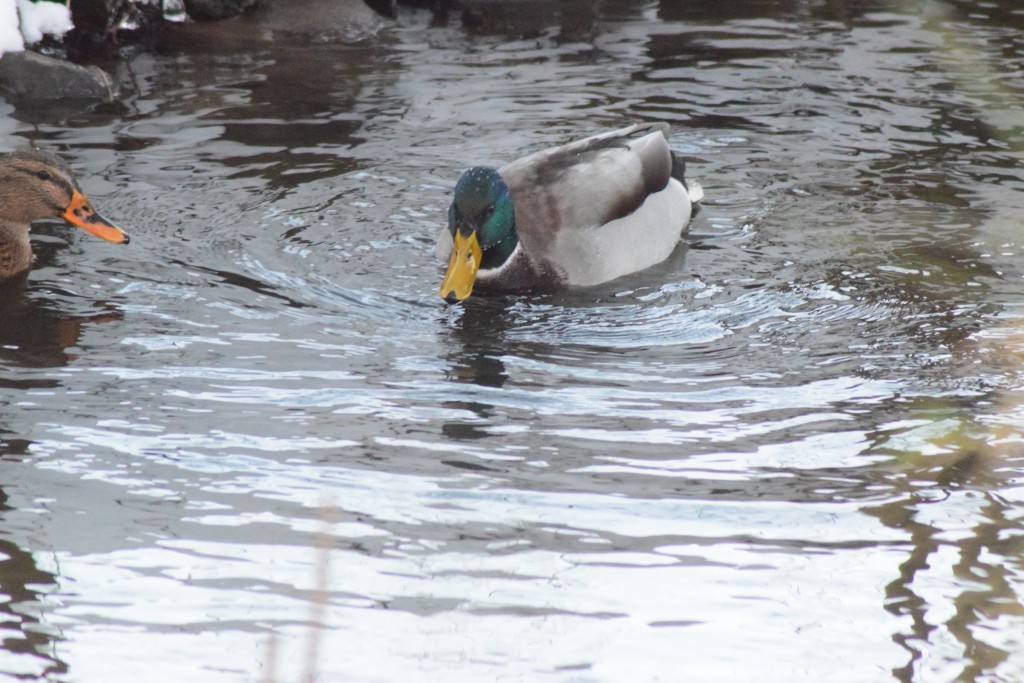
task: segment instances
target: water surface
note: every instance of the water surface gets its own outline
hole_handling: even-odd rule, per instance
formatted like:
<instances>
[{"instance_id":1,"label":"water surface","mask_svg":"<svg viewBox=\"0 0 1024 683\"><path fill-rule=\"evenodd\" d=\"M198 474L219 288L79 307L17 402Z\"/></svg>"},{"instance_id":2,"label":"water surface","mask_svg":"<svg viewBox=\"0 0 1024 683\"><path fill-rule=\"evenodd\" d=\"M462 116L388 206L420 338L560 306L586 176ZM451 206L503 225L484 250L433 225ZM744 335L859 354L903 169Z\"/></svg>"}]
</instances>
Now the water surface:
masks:
<instances>
[{"instance_id":1,"label":"water surface","mask_svg":"<svg viewBox=\"0 0 1024 683\"><path fill-rule=\"evenodd\" d=\"M410 9L372 38L262 24L260 15L178 37L112 66L127 96L119 106L39 112L3 104L5 147L33 144L65 154L102 212L132 234L122 249L56 223L35 229L37 265L23 286L0 293L0 595L4 596L0 679L15 681L255 680L394 681L707 681L1015 681L1024 676L1021 481L1021 381L1024 14L1011 3L780 2L680 3L662 1L531 3L502 16L481 5L468 25ZM664 265L597 288L556 295L480 298L452 308L436 296L442 268L432 250L459 172L640 120L665 120L707 199L685 242Z\"/></svg>"}]
</instances>

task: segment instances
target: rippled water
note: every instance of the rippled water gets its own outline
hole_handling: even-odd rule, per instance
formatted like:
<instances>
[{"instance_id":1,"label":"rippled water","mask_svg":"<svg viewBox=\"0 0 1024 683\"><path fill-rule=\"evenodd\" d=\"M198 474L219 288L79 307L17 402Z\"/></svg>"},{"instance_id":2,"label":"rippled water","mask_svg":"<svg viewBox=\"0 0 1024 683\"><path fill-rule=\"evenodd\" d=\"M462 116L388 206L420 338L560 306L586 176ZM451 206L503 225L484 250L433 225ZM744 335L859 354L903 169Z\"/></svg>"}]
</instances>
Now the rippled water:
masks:
<instances>
[{"instance_id":1,"label":"rippled water","mask_svg":"<svg viewBox=\"0 0 1024 683\"><path fill-rule=\"evenodd\" d=\"M371 39L267 26L259 16L190 31L114 66L127 97L122 106L30 112L4 103L3 146L38 145L67 155L102 212L132 234L123 249L54 223L36 228L37 266L23 287L0 293L0 590L1 680L96 681L180 680L523 681L1018 681L1024 678L1024 490L1021 485L1024 151L1024 14L1015 3L782 2L605 2L472 4L473 26L409 10ZM638 120L664 120L708 197L684 244L666 264L598 288L557 295L480 298L452 308L440 301L433 243L459 172Z\"/></svg>"}]
</instances>

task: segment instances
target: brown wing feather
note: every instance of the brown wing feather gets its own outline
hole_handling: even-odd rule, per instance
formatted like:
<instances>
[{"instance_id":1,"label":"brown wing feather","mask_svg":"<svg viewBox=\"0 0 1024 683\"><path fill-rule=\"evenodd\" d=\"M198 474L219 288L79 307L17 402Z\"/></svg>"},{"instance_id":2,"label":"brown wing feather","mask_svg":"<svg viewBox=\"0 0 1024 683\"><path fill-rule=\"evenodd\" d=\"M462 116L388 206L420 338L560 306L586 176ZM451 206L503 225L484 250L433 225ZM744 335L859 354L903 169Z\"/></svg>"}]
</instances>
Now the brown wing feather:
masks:
<instances>
[{"instance_id":1,"label":"brown wing feather","mask_svg":"<svg viewBox=\"0 0 1024 683\"><path fill-rule=\"evenodd\" d=\"M541 256L546 252L558 231L583 230L629 215L641 206L648 196L663 189L672 175L673 159L666 140L667 125L662 123L638 125L585 139L568 145L536 153L498 169L509 188L514 202L517 231L528 253Z\"/></svg>"}]
</instances>

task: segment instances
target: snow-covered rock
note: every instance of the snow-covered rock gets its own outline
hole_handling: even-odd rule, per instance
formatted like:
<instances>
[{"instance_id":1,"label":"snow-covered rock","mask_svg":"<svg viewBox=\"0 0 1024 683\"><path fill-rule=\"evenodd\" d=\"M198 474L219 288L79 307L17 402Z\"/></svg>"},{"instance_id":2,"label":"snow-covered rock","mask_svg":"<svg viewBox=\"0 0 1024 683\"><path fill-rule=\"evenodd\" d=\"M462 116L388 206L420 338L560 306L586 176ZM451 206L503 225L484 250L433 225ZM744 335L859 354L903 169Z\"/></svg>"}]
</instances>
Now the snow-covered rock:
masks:
<instances>
[{"instance_id":1,"label":"snow-covered rock","mask_svg":"<svg viewBox=\"0 0 1024 683\"><path fill-rule=\"evenodd\" d=\"M63 3L46 0L35 2L31 0L15 0L20 20L20 30L26 45L32 45L42 40L45 34L60 37L70 30L73 26L69 7ZM1 4L10 0L0 0Z\"/></svg>"},{"instance_id":2,"label":"snow-covered rock","mask_svg":"<svg viewBox=\"0 0 1024 683\"><path fill-rule=\"evenodd\" d=\"M41 41L45 35L62 36L73 27L69 7L61 2L22 0L0 0L0 53L21 51L27 46Z\"/></svg>"}]
</instances>

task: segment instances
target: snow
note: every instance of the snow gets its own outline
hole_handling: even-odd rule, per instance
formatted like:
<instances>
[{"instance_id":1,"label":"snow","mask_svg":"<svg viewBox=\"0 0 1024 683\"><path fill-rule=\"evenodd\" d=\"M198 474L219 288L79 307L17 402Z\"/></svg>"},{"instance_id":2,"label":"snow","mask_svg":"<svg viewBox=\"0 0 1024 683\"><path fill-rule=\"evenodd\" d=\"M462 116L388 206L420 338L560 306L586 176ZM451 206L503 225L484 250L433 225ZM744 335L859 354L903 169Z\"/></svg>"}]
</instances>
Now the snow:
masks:
<instances>
[{"instance_id":1,"label":"snow","mask_svg":"<svg viewBox=\"0 0 1024 683\"><path fill-rule=\"evenodd\" d=\"M22 51L26 44L30 45L40 41L47 34L60 37L73 27L69 8L60 2L21 0L0 0L0 53Z\"/></svg>"},{"instance_id":2,"label":"snow","mask_svg":"<svg viewBox=\"0 0 1024 683\"><path fill-rule=\"evenodd\" d=\"M30 0L16 0L21 19L21 32L27 44L33 44L42 40L44 34L62 36L73 27L69 8L62 3L46 1L34 2Z\"/></svg>"},{"instance_id":3,"label":"snow","mask_svg":"<svg viewBox=\"0 0 1024 683\"><path fill-rule=\"evenodd\" d=\"M17 7L14 0L0 0L0 53L20 51L24 48L24 42L21 34L18 29L19 21Z\"/></svg>"}]
</instances>

